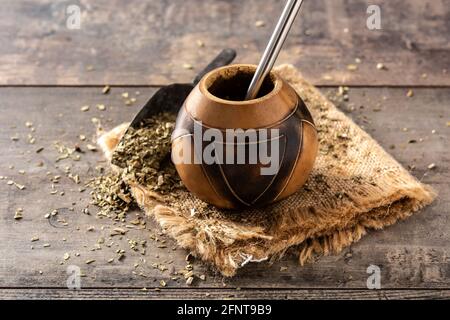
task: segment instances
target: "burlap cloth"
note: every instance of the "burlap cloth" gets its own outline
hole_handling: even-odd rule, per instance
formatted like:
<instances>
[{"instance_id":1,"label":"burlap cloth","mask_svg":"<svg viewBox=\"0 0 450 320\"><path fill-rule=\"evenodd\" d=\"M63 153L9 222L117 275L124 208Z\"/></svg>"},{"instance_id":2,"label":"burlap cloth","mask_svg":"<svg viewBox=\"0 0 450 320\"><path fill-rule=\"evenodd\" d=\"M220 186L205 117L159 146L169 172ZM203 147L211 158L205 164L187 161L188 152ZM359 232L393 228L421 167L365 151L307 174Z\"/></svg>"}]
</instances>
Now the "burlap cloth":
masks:
<instances>
[{"instance_id":1,"label":"burlap cloth","mask_svg":"<svg viewBox=\"0 0 450 320\"><path fill-rule=\"evenodd\" d=\"M368 229L380 229L408 216L433 201L435 194L431 187L421 183L388 154L381 146L349 118L340 111L313 86L304 80L293 66L283 65L276 68L277 72L293 86L306 103L314 118L319 132L319 154L312 173L305 186L294 195L280 202L265 208L230 212L208 206L187 191L179 191L179 201L168 203L165 197L148 191L140 185L131 185L132 192L139 206L157 221L164 231L195 256L212 265L226 276L233 276L237 269L250 262L257 262L281 257L287 249L298 254L300 265L314 256L340 252L343 248L360 239ZM102 136L98 141L108 158L126 128L125 123Z\"/></svg>"}]
</instances>

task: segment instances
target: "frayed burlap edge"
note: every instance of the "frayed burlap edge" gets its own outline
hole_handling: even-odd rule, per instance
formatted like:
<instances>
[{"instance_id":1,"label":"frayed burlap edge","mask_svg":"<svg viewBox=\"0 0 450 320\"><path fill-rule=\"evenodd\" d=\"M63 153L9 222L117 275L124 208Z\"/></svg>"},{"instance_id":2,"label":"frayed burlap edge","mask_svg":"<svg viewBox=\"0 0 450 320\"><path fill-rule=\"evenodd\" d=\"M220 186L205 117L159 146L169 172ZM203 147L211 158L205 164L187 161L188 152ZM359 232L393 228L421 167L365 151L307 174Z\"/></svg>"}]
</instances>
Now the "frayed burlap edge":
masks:
<instances>
[{"instance_id":1,"label":"frayed burlap edge","mask_svg":"<svg viewBox=\"0 0 450 320\"><path fill-rule=\"evenodd\" d=\"M166 204L160 195L131 182L130 187L138 205L149 215L151 215L167 234L174 238L180 246L188 250L197 257L213 265L225 276L233 276L237 269L248 263L281 258L289 248L297 250L299 259L301 265L319 256L339 253L342 249L359 240L370 229L382 229L410 216L433 201L437 194L432 188L419 182L401 167L401 172L387 173L388 177L383 184L365 186L365 197L361 198L360 194L348 194L350 198L364 200L359 202L351 202L351 206L344 208L346 212L334 211L344 209L322 206L315 206L316 213L324 228L306 228L301 232L294 226L291 234L288 229L283 236L275 238L262 228L243 225L230 221L218 221L214 219L193 219L179 212L176 208ZM109 160L115 147L128 124L122 124L99 138L98 142ZM288 64L276 68L287 81L300 78L297 70ZM305 208L298 208L284 213L283 219L288 222L291 217L295 219L308 214ZM350 215L345 226L337 224L333 227L334 220L328 220L337 215ZM379 196L380 190L389 191L390 196L380 200ZM354 125L366 139L374 140L355 124ZM353 122L340 112L335 111L349 122Z\"/></svg>"}]
</instances>

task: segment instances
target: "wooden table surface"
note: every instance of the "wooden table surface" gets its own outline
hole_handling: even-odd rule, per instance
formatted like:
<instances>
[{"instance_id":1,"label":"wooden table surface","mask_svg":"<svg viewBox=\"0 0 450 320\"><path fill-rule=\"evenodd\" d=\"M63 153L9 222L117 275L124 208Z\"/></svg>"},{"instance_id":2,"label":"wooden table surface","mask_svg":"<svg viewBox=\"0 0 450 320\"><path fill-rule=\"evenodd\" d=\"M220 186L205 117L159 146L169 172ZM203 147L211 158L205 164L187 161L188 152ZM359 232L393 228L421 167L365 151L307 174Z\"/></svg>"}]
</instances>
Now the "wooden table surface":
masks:
<instances>
[{"instance_id":1,"label":"wooden table surface","mask_svg":"<svg viewBox=\"0 0 450 320\"><path fill-rule=\"evenodd\" d=\"M81 7L81 29L67 29L65 11L68 1L34 0L3 0L0 10L0 177L0 298L281 298L450 298L450 186L450 146L450 0L415 0L375 1L381 8L382 30L368 30L366 9L372 0L324 0L306 1L278 60L296 65L312 83L328 94L334 93L340 85L349 85L349 101L339 107L364 128L417 178L439 191L439 198L423 211L384 230L371 232L361 240L338 255L325 257L314 263L301 267L292 255L274 263L247 264L233 279L225 279L198 261L193 262L195 273L207 275L205 281L198 279L189 287L183 279L172 280L169 272L184 268L186 252L164 236L154 222L147 220L145 230L132 230L123 236L110 236L111 230L126 223L96 218L94 206L89 207L90 215L81 212L90 202L89 190L79 191L98 168L107 166L99 152L88 151L86 147L96 135L92 118L98 118L106 129L132 118L146 100L159 86L173 82L188 82L203 65L224 47L234 47L238 52L237 62L256 63L285 2L272 0L222 1L213 0L131 1L108 0L94 1L69 1ZM71 147L77 144L84 150L79 161L65 159L55 162L59 155L55 143ZM381 290L367 290L368 265L378 265L381 270ZM82 269L81 290L67 289L68 269L72 265ZM145 255L130 249L129 240L148 240ZM119 248L126 251L124 260L109 262ZM66 167L80 176L81 183L77 184L67 176ZM138 101L127 107L121 95L126 92ZM14 220L16 208L23 208L23 219ZM110 94L101 94L104 84L112 85ZM47 220L44 216L57 208L59 214ZM137 211L133 211L127 220L143 215ZM52 190L52 180L57 174L61 177ZM88 112L79 111L82 105L92 106ZM106 111L97 110L96 104L105 104ZM350 63L358 66L356 71L347 70ZM387 69L377 70L377 63L383 63ZM168 285L157 290L162 279ZM156 266L166 265L169 270L162 271ZM79 134L87 136L86 141L80 141ZM256 26L256 21L264 21L264 26ZM184 68L183 64L192 64L192 69ZM32 122L33 131L25 123Z\"/></svg>"}]
</instances>

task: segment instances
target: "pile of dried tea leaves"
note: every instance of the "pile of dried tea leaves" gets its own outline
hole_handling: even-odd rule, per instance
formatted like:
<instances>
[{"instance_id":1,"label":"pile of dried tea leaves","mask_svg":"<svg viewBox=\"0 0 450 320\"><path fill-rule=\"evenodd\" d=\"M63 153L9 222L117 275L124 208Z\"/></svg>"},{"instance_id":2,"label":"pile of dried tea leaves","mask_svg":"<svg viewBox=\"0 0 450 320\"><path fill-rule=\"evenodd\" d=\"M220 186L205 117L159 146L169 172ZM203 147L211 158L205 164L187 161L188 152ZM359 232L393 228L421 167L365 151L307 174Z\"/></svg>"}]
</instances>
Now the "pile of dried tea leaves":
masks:
<instances>
[{"instance_id":1,"label":"pile of dried tea leaves","mask_svg":"<svg viewBox=\"0 0 450 320\"><path fill-rule=\"evenodd\" d=\"M122 176L124 180L136 182L150 190L165 194L182 187L181 181L170 159L171 141L171 135L175 125L176 115L168 113L161 113L148 119L137 129L130 127L117 147L113 155L112 163L123 169Z\"/></svg>"},{"instance_id":2,"label":"pile of dried tea leaves","mask_svg":"<svg viewBox=\"0 0 450 320\"><path fill-rule=\"evenodd\" d=\"M122 220L125 216L126 212L133 206L133 199L131 194L129 188L123 180L121 172L108 172L110 173L93 178L87 185L92 188L91 194L92 198L92 203L101 209L97 213L98 216L106 216L115 220L116 219Z\"/></svg>"},{"instance_id":3,"label":"pile of dried tea leaves","mask_svg":"<svg viewBox=\"0 0 450 320\"><path fill-rule=\"evenodd\" d=\"M173 130L175 119L175 115L167 113L161 113L148 119L137 129L129 127L122 140L116 148L112 160L113 164L123 168L130 166L139 170L146 168L159 169L161 162L166 158L170 151L171 146L170 137Z\"/></svg>"},{"instance_id":4,"label":"pile of dried tea leaves","mask_svg":"<svg viewBox=\"0 0 450 320\"><path fill-rule=\"evenodd\" d=\"M93 189L92 193L93 203L101 208L99 214L110 216L115 213L121 217L126 213L133 203L129 188L127 183L136 182L149 190L164 194L169 194L173 191L184 187L170 159L171 141L171 135L175 125L176 115L168 113L160 113L148 119L138 128L129 128L113 154L112 161L117 170L93 179L88 185Z\"/></svg>"}]
</instances>

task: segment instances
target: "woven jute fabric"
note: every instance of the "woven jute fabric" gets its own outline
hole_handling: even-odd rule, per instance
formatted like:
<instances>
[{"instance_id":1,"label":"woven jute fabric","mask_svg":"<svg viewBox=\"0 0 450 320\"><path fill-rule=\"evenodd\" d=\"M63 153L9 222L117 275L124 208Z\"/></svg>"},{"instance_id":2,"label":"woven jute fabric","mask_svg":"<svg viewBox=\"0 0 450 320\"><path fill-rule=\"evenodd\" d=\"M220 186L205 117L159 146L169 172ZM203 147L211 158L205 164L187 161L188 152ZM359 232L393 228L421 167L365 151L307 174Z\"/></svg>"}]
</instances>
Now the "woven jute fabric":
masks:
<instances>
[{"instance_id":1,"label":"woven jute fabric","mask_svg":"<svg viewBox=\"0 0 450 320\"><path fill-rule=\"evenodd\" d=\"M329 101L313 86L303 79L299 72L292 65L281 65L274 70L295 88L307 105L313 116L319 133L319 153L313 170L305 186L289 198L264 208L239 211L225 211L210 206L186 191L177 191L177 200L146 190L144 186L129 182L136 201L143 210L157 221L164 231L195 256L210 264L226 276L233 276L239 268L250 262L258 262L279 258L288 251L297 254L301 265L315 257L340 252L343 248L358 240L370 229L381 229L409 216L434 200L435 194L432 188L419 182L395 160L371 137ZM126 128L124 124L106 133L98 140L108 159Z\"/></svg>"}]
</instances>

